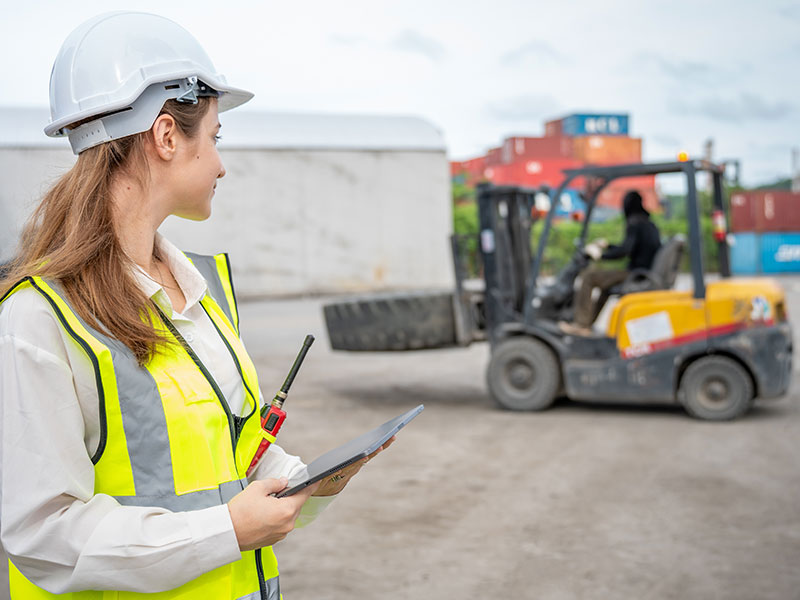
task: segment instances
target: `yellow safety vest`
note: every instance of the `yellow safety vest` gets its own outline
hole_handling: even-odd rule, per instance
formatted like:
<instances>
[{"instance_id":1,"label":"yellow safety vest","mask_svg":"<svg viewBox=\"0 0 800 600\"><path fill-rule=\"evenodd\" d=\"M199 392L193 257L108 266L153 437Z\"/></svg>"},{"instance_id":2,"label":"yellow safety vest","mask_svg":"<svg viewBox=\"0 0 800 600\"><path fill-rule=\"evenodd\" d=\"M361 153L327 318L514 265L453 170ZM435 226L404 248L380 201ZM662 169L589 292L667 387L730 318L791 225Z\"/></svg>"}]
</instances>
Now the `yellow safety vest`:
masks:
<instances>
[{"instance_id":1,"label":"yellow safety vest","mask_svg":"<svg viewBox=\"0 0 800 600\"><path fill-rule=\"evenodd\" d=\"M70 307L59 287L38 277L24 278L0 302L22 288L33 288L49 303L59 322L73 342L83 350L93 365L98 392L101 430L100 443L92 459L95 476L94 494L108 494L124 505L163 507L173 511L197 510L226 503L247 485L245 473L262 438L258 410L258 381L255 369L238 335L238 313L227 255L203 256L186 254L208 282L209 291L200 302L231 354L241 376L248 408L246 417L233 416L225 400L208 372L168 319L165 326L156 318L157 328L173 342L141 368L130 350L117 340L87 325ZM271 547L257 552L243 552L240 560L218 568L172 590L150 594L121 591L86 591L55 595L35 586L12 563L8 564L11 600L47 600L57 598L80 600L190 599L195 600L260 600L262 585L268 600L280 600L280 592L277 563Z\"/></svg>"}]
</instances>

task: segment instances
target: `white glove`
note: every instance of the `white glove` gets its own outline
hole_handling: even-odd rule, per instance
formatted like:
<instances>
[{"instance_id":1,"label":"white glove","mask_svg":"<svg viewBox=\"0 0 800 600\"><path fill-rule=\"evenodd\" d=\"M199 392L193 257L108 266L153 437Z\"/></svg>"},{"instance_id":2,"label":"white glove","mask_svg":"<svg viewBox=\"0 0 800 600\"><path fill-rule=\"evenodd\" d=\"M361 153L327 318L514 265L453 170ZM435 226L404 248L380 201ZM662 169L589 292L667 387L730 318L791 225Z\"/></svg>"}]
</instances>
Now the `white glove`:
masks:
<instances>
[{"instance_id":1,"label":"white glove","mask_svg":"<svg viewBox=\"0 0 800 600\"><path fill-rule=\"evenodd\" d=\"M588 244L584 248L584 253L595 261L601 259L603 251L601 247L596 243L593 242Z\"/></svg>"}]
</instances>

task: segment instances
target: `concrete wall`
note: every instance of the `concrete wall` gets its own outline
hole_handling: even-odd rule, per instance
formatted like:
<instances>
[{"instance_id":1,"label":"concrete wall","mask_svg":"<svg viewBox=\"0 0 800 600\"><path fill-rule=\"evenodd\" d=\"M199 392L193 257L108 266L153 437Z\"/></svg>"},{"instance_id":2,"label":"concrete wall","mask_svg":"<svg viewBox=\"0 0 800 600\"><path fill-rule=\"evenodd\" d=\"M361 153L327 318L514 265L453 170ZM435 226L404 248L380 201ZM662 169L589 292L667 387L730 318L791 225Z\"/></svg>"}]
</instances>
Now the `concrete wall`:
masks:
<instances>
[{"instance_id":1,"label":"concrete wall","mask_svg":"<svg viewBox=\"0 0 800 600\"><path fill-rule=\"evenodd\" d=\"M50 186L73 165L75 156L67 149L4 148L0 147L0 261L8 260L15 252L19 233L27 217Z\"/></svg>"},{"instance_id":2,"label":"concrete wall","mask_svg":"<svg viewBox=\"0 0 800 600\"><path fill-rule=\"evenodd\" d=\"M452 282L448 237L452 229L448 165L445 153L436 151L220 150L228 173L217 187L211 219L197 224L172 217L163 224L161 232L183 249L205 253L230 252L238 296L243 297L397 289L450 287ZM22 221L41 194L75 160L67 150L1 148L0 153L0 258L9 258Z\"/></svg>"}]
</instances>

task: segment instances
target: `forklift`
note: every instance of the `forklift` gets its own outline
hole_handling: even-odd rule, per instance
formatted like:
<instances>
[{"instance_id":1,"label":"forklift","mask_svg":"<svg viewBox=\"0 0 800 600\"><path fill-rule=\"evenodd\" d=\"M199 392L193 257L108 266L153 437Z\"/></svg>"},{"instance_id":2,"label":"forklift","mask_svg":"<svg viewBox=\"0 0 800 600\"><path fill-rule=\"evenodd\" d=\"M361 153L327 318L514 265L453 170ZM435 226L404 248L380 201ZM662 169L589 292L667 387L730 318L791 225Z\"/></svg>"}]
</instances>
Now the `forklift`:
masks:
<instances>
[{"instance_id":1,"label":"forklift","mask_svg":"<svg viewBox=\"0 0 800 600\"><path fill-rule=\"evenodd\" d=\"M682 405L691 416L710 421L732 420L746 413L755 398L776 398L786 394L791 377L792 338L783 291L775 280L763 278L730 278L722 166L702 160L664 163L594 166L566 170L543 222L536 252L531 251L531 232L539 190L483 184L478 187L479 241L484 286L471 289L457 258L458 241L453 237L456 290L450 295L389 295L329 304L323 308L333 349L360 350L402 350L465 345L486 339L492 347L486 377L489 394L504 409L534 411L547 409L558 396L584 401ZM612 292L620 296L610 315L605 331L583 336L563 330L558 321L572 320L576 280L591 262L586 254L591 218L601 191L616 179L670 173L685 176L688 241L679 236L663 243L651 269L634 271ZM542 266L561 195L579 177L591 183L585 196L586 212L572 259L553 277L544 276ZM705 271L696 179L698 172L708 173L712 182L714 235L719 257L719 280L709 281ZM691 290L672 290L684 250L688 250Z\"/></svg>"}]
</instances>

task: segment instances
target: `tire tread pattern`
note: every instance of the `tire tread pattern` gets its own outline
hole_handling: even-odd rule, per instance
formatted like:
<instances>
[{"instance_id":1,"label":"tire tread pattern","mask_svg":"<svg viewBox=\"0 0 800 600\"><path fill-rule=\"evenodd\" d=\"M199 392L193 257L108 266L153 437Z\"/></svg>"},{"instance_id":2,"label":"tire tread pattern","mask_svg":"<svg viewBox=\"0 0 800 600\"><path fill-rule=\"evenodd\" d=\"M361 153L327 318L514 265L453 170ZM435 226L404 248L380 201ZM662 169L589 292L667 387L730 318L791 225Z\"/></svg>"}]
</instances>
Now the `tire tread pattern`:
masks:
<instances>
[{"instance_id":1,"label":"tire tread pattern","mask_svg":"<svg viewBox=\"0 0 800 600\"><path fill-rule=\"evenodd\" d=\"M414 292L401 294L383 294L375 297L356 299L328 304L322 307L331 345L334 350L367 351L399 351L447 347L456 345L456 334L452 292Z\"/></svg>"}]
</instances>

